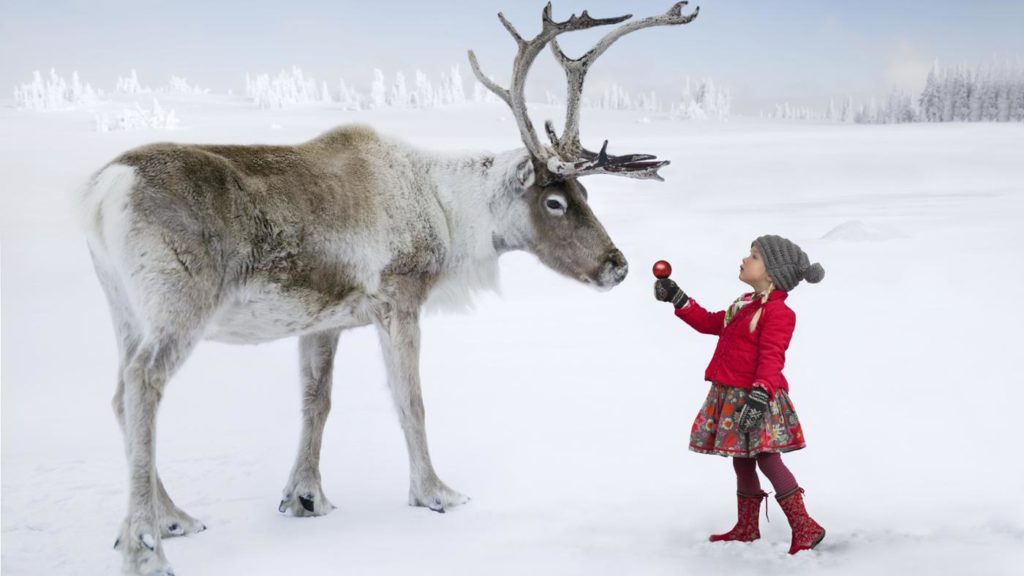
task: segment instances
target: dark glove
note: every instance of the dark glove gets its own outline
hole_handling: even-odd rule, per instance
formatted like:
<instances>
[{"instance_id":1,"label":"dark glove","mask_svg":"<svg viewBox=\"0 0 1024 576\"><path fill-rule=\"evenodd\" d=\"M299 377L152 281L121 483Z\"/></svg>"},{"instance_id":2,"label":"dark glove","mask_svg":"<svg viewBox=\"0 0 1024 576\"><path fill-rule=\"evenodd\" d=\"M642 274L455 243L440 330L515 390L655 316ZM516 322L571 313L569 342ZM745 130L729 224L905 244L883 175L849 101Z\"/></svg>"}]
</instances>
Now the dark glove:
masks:
<instances>
[{"instance_id":1,"label":"dark glove","mask_svg":"<svg viewBox=\"0 0 1024 576\"><path fill-rule=\"evenodd\" d=\"M656 281L654 288L655 294L655 298L660 301L672 302L675 308L680 308L685 305L688 300L688 296L683 292L673 280L667 278L663 278Z\"/></svg>"},{"instance_id":2,"label":"dark glove","mask_svg":"<svg viewBox=\"0 0 1024 576\"><path fill-rule=\"evenodd\" d=\"M755 385L751 390L747 397L745 404L741 409L736 418L738 430L742 433L745 433L752 429L758 428L763 421L763 416L768 410L768 405L770 397L767 391L762 387Z\"/></svg>"}]
</instances>

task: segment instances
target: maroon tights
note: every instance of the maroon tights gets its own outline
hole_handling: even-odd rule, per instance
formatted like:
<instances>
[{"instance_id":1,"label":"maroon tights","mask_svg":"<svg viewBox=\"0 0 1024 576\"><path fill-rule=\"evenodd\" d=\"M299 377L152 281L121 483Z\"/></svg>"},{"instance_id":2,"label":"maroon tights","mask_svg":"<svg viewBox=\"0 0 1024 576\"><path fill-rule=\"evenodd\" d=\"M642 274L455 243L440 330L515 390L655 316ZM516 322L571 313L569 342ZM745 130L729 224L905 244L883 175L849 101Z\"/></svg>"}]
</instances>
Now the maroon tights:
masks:
<instances>
[{"instance_id":1,"label":"maroon tights","mask_svg":"<svg viewBox=\"0 0 1024 576\"><path fill-rule=\"evenodd\" d=\"M733 464L737 477L737 485L738 491L747 494L754 495L762 492L756 469L759 466L763 474L768 478L777 494L785 494L797 487L796 479L782 461L781 455L777 453L761 453L756 458L734 457Z\"/></svg>"}]
</instances>

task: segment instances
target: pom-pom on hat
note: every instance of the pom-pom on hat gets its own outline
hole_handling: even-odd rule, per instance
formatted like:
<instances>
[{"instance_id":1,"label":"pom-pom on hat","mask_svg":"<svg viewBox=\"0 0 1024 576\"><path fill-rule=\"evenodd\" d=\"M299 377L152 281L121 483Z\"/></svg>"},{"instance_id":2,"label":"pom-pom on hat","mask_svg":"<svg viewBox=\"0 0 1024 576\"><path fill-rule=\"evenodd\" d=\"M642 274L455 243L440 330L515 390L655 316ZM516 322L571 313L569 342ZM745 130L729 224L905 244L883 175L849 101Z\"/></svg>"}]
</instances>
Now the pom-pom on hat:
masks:
<instances>
[{"instance_id":1,"label":"pom-pom on hat","mask_svg":"<svg viewBox=\"0 0 1024 576\"><path fill-rule=\"evenodd\" d=\"M765 235L754 240L752 244L758 247L766 266L766 271L778 289L789 291L796 287L802 279L812 283L819 283L823 278L825 273L823 267L818 263L811 264L807 255L800 247L788 239L775 235Z\"/></svg>"}]
</instances>

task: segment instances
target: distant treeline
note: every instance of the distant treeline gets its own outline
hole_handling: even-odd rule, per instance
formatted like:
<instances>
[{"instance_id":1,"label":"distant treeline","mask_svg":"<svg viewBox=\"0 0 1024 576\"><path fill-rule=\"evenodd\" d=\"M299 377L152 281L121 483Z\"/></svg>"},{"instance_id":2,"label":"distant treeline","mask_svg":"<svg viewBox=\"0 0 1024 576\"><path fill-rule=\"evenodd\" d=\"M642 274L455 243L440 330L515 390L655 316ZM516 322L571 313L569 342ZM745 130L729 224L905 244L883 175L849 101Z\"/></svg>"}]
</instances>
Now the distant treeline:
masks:
<instances>
[{"instance_id":1,"label":"distant treeline","mask_svg":"<svg viewBox=\"0 0 1024 576\"><path fill-rule=\"evenodd\" d=\"M765 117L781 119L819 120L876 124L919 122L1024 122L1024 66L1007 64L988 64L972 69L965 65L943 68L936 62L927 77L924 89L918 97L904 91L894 89L885 100L873 98L855 107L852 97L845 97L837 107L834 99L830 100L828 107L822 111L787 104L777 105L773 111L761 115Z\"/></svg>"}]
</instances>

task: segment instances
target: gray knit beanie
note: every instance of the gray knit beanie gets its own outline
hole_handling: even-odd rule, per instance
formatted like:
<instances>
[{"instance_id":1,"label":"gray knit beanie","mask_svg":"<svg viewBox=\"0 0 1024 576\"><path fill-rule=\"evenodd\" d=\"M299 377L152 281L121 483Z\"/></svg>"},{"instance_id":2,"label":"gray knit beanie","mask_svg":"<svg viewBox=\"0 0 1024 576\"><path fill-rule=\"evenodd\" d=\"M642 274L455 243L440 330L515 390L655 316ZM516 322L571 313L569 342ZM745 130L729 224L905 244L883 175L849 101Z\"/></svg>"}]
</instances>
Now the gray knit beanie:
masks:
<instances>
[{"instance_id":1,"label":"gray knit beanie","mask_svg":"<svg viewBox=\"0 0 1024 576\"><path fill-rule=\"evenodd\" d=\"M765 235L754 240L752 244L757 246L764 260L767 272L776 287L782 290L789 291L795 288L801 280L806 280L811 283L818 283L824 278L824 268L818 263L811 264L807 255L799 246L787 239L776 235Z\"/></svg>"}]
</instances>

